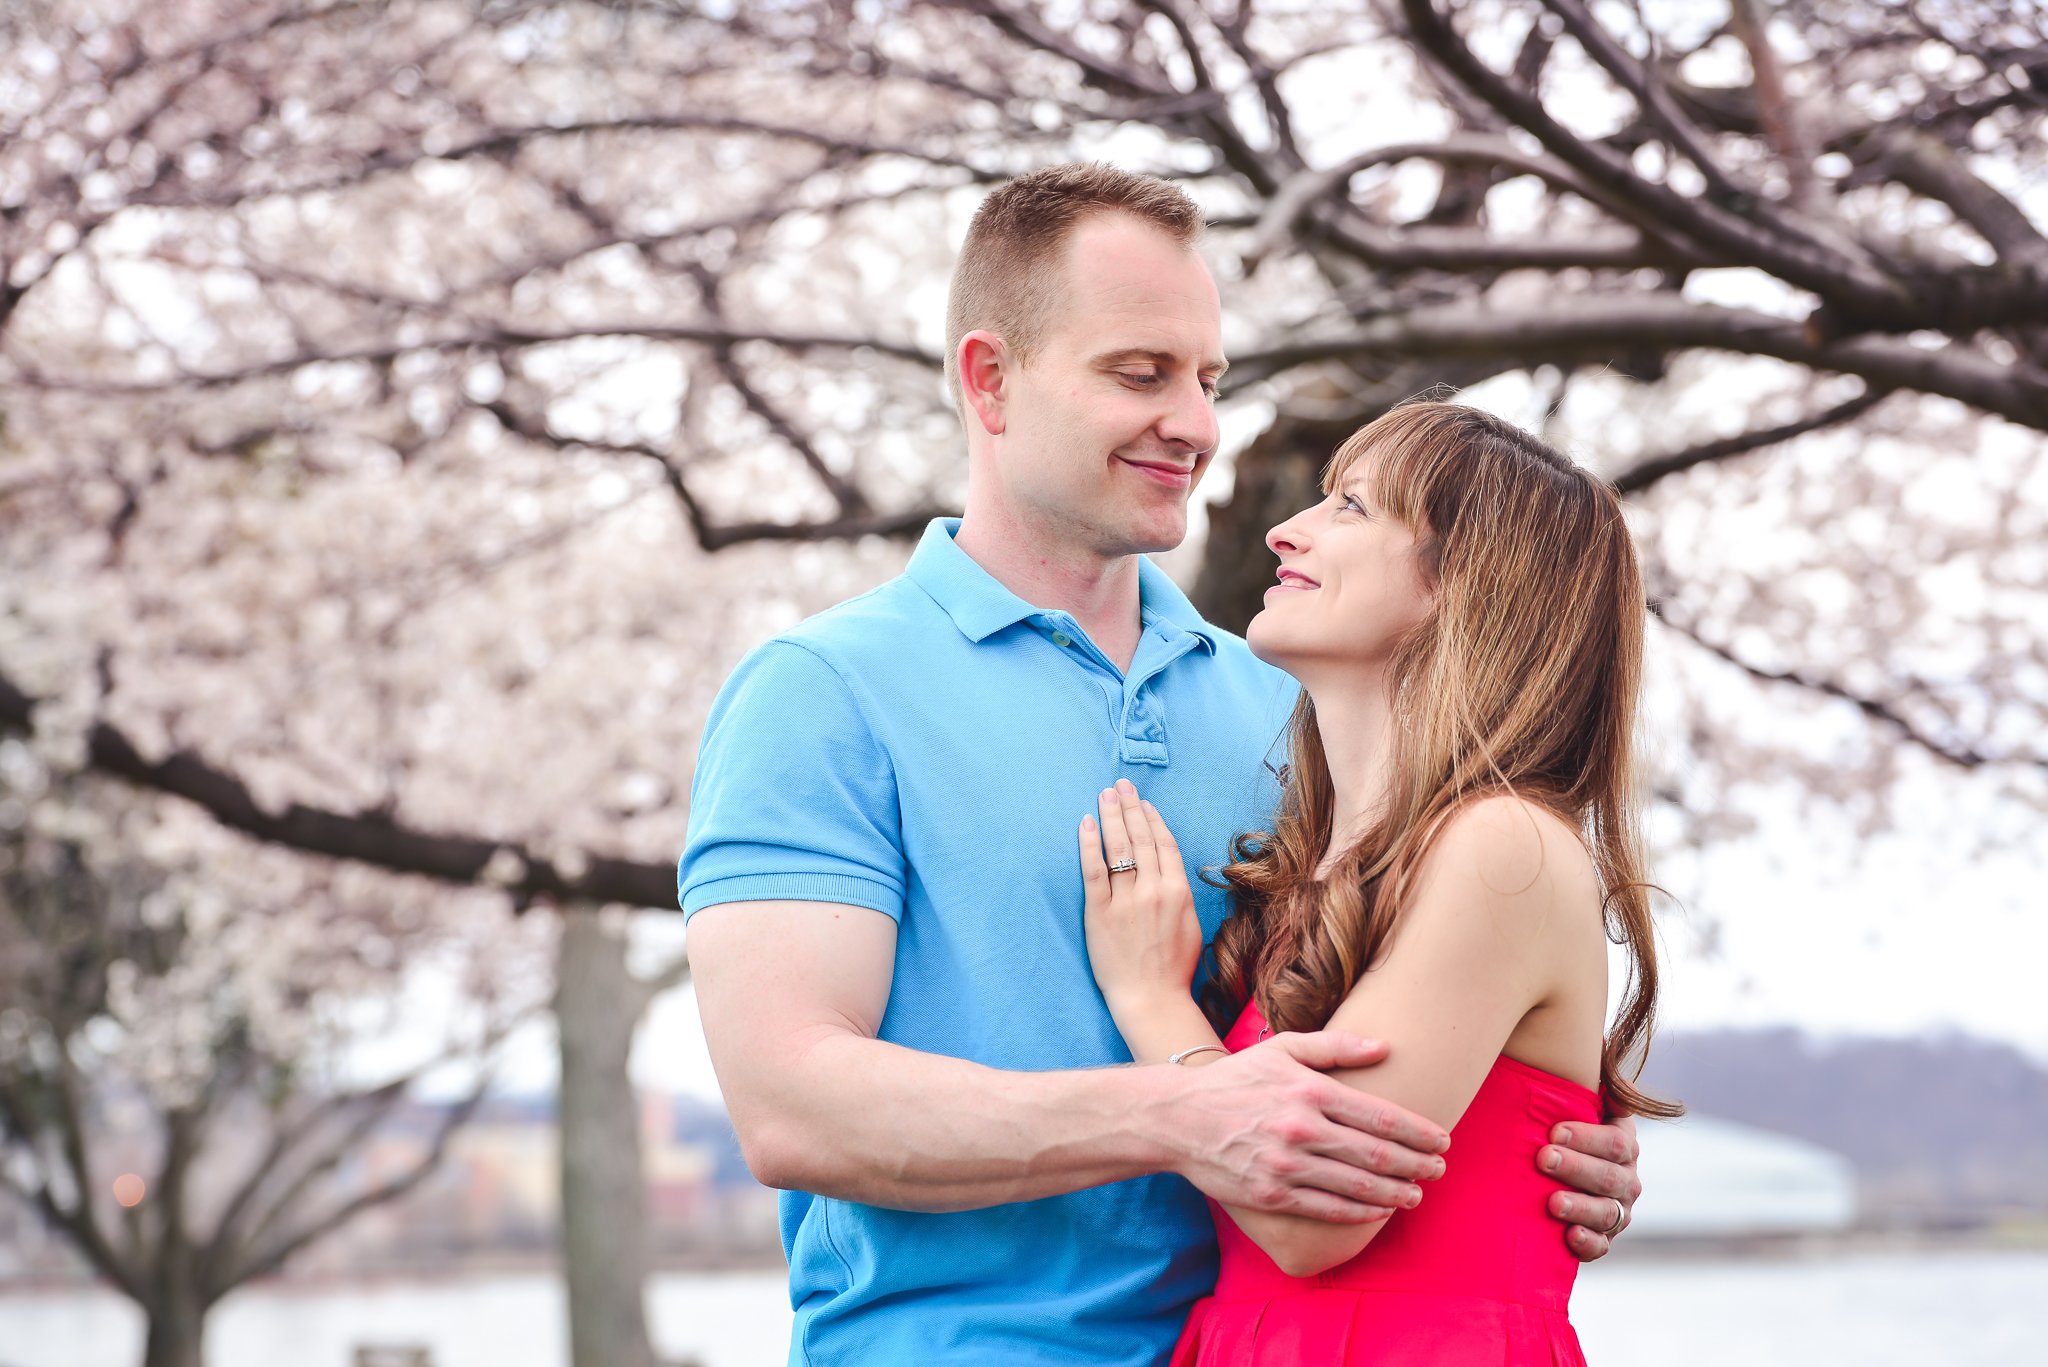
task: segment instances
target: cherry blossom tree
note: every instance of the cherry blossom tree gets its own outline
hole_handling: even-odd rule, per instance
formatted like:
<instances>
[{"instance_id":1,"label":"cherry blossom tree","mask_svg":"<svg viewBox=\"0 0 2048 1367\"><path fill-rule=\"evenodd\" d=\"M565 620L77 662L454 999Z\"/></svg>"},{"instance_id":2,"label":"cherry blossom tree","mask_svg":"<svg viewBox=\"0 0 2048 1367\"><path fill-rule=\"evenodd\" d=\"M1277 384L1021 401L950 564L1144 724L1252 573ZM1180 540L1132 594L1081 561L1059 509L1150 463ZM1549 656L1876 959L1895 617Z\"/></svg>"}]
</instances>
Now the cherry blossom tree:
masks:
<instances>
[{"instance_id":1,"label":"cherry blossom tree","mask_svg":"<svg viewBox=\"0 0 2048 1367\"><path fill-rule=\"evenodd\" d=\"M1181 570L1217 621L1241 626L1270 570L1259 534L1312 496L1318 465L1341 436L1407 395L1445 384L1506 404L1608 474L1628 497L1654 588L1660 732L1680 739L1656 778L1673 844L1708 843L1752 821L1757 792L1795 786L1875 830L1908 780L1980 785L2037 819L2047 775L2043 435L2048 428L2048 250L2041 197L2048 19L2037 0L1744 0L1657 8L1558 0L998 0L700 5L674 0L128 3L10 8L0 112L0 727L60 737L94 773L186 803L241 836L332 868L353 863L554 910L670 907L696 729L718 681L751 642L895 571L914 532L960 499L959 431L939 373L948 256L984 188L1034 164L1092 156L1177 177L1207 208L1232 357L1224 452ZM591 937L558 1009L584 1023L609 1084L589 1109L617 1113L633 1016L645 992L574 987L623 980L618 937ZM642 1361L643 1325L576 1362ZM571 1319L627 1325L632 1311L576 1299Z\"/></svg>"},{"instance_id":2,"label":"cherry blossom tree","mask_svg":"<svg viewBox=\"0 0 2048 1367\"><path fill-rule=\"evenodd\" d=\"M508 935L493 896L455 898L358 866L321 864L224 834L197 812L52 766L38 746L7 739L0 749L0 1181L66 1236L91 1269L145 1312L145 1367L203 1367L206 1314L220 1298L373 1208L404 1196L435 1170L453 1134L483 1097L495 1043L541 1000L547 958L538 923ZM469 1074L416 1156L392 1171L365 1175L353 1162L361 1142L435 1069ZM424 1037L415 1019L396 1040L393 1005L426 964L463 985L464 1008L440 1037Z\"/></svg>"}]
</instances>

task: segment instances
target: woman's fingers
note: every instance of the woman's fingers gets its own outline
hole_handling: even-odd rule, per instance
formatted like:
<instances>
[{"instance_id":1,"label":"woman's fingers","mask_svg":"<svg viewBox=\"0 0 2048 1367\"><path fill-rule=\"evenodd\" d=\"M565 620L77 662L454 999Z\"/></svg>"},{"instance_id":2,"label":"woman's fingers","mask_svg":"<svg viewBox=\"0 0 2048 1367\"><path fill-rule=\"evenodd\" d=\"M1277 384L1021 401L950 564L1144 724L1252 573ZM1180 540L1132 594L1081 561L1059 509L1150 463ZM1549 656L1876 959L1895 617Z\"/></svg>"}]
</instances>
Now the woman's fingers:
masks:
<instances>
[{"instance_id":1,"label":"woman's fingers","mask_svg":"<svg viewBox=\"0 0 2048 1367\"><path fill-rule=\"evenodd\" d=\"M1098 797L1098 811L1109 870L1113 878L1126 871L1117 869L1119 864L1135 864L1137 860L1133 841L1129 832L1120 795L1116 788L1105 788Z\"/></svg>"},{"instance_id":2,"label":"woman's fingers","mask_svg":"<svg viewBox=\"0 0 2048 1367\"><path fill-rule=\"evenodd\" d=\"M1152 827L1133 784L1128 780L1120 779L1112 790L1116 795L1120 812L1141 879L1149 879L1159 874L1160 862Z\"/></svg>"},{"instance_id":3,"label":"woman's fingers","mask_svg":"<svg viewBox=\"0 0 2048 1367\"><path fill-rule=\"evenodd\" d=\"M1080 823L1079 834L1080 857L1084 883L1084 910L1091 911L1106 903L1110 894L1106 864L1104 859L1101 836L1096 820L1085 816Z\"/></svg>"},{"instance_id":4,"label":"woman's fingers","mask_svg":"<svg viewBox=\"0 0 2048 1367\"><path fill-rule=\"evenodd\" d=\"M1185 866L1176 842L1156 808L1150 801L1141 801L1140 806L1152 835L1162 876L1175 881L1184 886L1187 882Z\"/></svg>"}]
</instances>

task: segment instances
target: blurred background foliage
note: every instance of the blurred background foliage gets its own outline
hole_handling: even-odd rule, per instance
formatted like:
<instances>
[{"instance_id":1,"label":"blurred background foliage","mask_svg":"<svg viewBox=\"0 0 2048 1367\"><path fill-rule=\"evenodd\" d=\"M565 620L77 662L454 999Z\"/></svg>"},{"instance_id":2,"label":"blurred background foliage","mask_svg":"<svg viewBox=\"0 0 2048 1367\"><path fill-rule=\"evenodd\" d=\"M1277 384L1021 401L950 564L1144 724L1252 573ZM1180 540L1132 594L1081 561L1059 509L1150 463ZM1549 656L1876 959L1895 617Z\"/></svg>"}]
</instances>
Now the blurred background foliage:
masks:
<instances>
[{"instance_id":1,"label":"blurred background foliage","mask_svg":"<svg viewBox=\"0 0 2048 1367\"><path fill-rule=\"evenodd\" d=\"M373 1182L343 1160L429 1073L450 1078L449 1132L471 1113L507 1030L551 1011L562 1049L564 1227L576 1367L650 1363L638 1298L647 1249L627 1051L649 1000L686 978L684 961L629 966L621 911L671 906L697 727L724 673L754 641L896 571L917 531L961 497L960 438L939 370L949 257L985 188L1031 166L1087 157L1174 177L1203 203L1227 320L1226 444L1173 569L1215 620L1240 629L1271 571L1260 534L1304 502L1336 441L1404 396L1448 384L1542 429L1625 491L1653 587L1657 833L1674 867L1777 821L1810 822L1841 861L1932 808L1955 817L1941 859L2039 842L2048 722L2048 191L2048 14L2037 0L1749 0L1636 6L1575 0L968 0L958 3L132 0L9 5L0 25L0 718L0 1122L8 1181L149 1316L150 1367L197 1367L207 1306L363 1210L409 1191L444 1150ZM109 1190L106 1116L125 1107L152 1198L126 1207ZM427 1029L406 1003L433 989L452 1002ZM209 1159L260 1121L268 1140Z\"/></svg>"}]
</instances>

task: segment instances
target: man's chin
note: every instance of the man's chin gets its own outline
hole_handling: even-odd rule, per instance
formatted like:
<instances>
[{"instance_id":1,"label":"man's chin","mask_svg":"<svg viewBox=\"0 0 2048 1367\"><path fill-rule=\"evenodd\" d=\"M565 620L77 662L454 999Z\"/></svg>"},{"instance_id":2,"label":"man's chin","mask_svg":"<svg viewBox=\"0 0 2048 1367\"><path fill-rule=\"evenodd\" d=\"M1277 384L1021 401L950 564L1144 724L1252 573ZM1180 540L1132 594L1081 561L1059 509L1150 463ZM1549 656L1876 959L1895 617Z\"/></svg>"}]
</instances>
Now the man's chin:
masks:
<instances>
[{"instance_id":1,"label":"man's chin","mask_svg":"<svg viewBox=\"0 0 2048 1367\"><path fill-rule=\"evenodd\" d=\"M1120 539L1124 554L1156 554L1175 550L1187 539L1188 521L1183 507L1176 518L1156 517L1122 527Z\"/></svg>"}]
</instances>

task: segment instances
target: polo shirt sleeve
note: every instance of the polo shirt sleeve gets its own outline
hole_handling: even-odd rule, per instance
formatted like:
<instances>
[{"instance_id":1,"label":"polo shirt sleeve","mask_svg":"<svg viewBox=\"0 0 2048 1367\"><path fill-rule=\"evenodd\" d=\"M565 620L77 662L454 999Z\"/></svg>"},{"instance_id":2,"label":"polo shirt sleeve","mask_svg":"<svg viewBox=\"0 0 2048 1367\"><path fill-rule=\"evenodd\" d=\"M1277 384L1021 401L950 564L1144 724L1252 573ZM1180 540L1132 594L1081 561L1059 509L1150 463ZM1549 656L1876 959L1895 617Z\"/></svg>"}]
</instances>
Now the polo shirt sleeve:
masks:
<instances>
[{"instance_id":1,"label":"polo shirt sleeve","mask_svg":"<svg viewBox=\"0 0 2048 1367\"><path fill-rule=\"evenodd\" d=\"M804 644L775 639L750 654L727 680L709 714L693 777L687 843L678 868L679 898L686 917L711 904L774 900L826 901L869 908L901 920L907 879L894 768L845 678Z\"/></svg>"}]
</instances>

